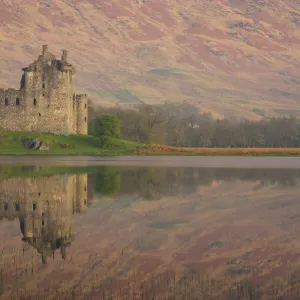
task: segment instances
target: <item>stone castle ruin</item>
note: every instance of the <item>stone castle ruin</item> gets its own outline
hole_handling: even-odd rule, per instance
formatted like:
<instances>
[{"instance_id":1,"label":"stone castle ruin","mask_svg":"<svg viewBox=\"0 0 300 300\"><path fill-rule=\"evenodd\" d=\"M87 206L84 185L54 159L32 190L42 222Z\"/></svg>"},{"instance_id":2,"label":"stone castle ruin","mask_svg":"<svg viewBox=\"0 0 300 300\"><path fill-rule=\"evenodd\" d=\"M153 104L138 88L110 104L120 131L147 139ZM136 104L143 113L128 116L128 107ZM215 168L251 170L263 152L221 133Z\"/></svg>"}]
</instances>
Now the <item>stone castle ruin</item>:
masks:
<instances>
[{"instance_id":1,"label":"stone castle ruin","mask_svg":"<svg viewBox=\"0 0 300 300\"><path fill-rule=\"evenodd\" d=\"M88 115L87 110L88 100L86 94L75 94L73 90L73 76L75 73L75 69L72 65L68 63L67 51L63 50L61 60L57 60L54 55L48 52L48 46L44 44L42 53L37 60L24 69L19 90L13 89L0 89L0 128L10 131L24 131L41 132L65 135L72 134L87 134L88 126Z\"/></svg>"},{"instance_id":2,"label":"stone castle ruin","mask_svg":"<svg viewBox=\"0 0 300 300\"><path fill-rule=\"evenodd\" d=\"M72 215L84 213L88 210L88 191L87 193L88 178L87 174L79 174L77 175L57 175L48 177L26 178L12 178L0 182L0 220L5 219L12 221L18 219L20 223L20 229L23 236L22 240L36 249L41 256L44 265L49 258L53 258L58 250L64 260L67 256L67 248L75 238L72 229Z\"/></svg>"}]
</instances>

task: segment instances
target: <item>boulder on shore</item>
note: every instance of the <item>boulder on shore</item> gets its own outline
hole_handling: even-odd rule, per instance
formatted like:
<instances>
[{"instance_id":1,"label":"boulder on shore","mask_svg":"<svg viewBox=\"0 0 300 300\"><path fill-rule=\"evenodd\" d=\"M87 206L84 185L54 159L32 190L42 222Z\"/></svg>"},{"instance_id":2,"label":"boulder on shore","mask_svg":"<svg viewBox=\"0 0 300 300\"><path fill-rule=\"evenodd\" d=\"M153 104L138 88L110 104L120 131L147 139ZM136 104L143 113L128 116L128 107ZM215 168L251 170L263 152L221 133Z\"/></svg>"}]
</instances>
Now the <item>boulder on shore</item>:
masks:
<instances>
[{"instance_id":1,"label":"boulder on shore","mask_svg":"<svg viewBox=\"0 0 300 300\"><path fill-rule=\"evenodd\" d=\"M43 143L44 142L37 139L34 138L30 139L22 139L22 143L26 149L33 150L39 150L43 144Z\"/></svg>"}]
</instances>

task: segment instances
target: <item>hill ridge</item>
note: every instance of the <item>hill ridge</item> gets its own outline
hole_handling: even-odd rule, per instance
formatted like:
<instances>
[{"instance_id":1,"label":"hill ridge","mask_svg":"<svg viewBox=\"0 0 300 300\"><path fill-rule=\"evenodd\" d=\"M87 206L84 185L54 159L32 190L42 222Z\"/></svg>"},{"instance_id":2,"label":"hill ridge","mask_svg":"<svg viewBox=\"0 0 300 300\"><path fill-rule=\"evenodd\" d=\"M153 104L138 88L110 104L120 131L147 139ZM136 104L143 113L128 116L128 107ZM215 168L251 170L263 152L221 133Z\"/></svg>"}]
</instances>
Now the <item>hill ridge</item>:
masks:
<instances>
[{"instance_id":1,"label":"hill ridge","mask_svg":"<svg viewBox=\"0 0 300 300\"><path fill-rule=\"evenodd\" d=\"M143 102L155 104L167 101L178 102L188 100L200 110L212 112L214 116L245 116L251 119L258 119L266 115L291 115L300 116L299 101L299 85L300 51L297 49L300 43L300 2L289 0L262 1L258 0L222 0L214 1L204 0L168 1L104 0L99 4L97 0L78 1L65 0L61 1L5 0L0 5L0 46L2 59L0 63L0 86L5 88L19 86L20 69L34 58L40 50L40 44L49 44L55 55L63 48L69 49L71 63L77 67L77 88L90 94L95 105L110 105L120 102L127 105Z\"/></svg>"}]
</instances>

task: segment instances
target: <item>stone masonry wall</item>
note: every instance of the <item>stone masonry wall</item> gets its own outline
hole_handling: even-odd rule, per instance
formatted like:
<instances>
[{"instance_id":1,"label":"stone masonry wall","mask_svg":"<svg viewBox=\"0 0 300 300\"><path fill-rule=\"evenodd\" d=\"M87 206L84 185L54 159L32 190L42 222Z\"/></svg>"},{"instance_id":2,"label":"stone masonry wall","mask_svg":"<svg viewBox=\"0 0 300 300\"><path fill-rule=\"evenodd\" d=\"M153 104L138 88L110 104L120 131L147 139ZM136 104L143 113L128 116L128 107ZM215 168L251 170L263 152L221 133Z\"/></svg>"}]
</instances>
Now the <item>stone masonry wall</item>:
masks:
<instances>
[{"instance_id":1,"label":"stone masonry wall","mask_svg":"<svg viewBox=\"0 0 300 300\"><path fill-rule=\"evenodd\" d=\"M66 135L71 134L87 134L87 96L85 95L78 95L74 96L73 87L73 75L75 71L74 67L67 62L67 53L64 49L61 60L57 60L52 54L48 52L48 47L44 45L42 55L28 67L23 69L24 73L22 77L20 90L10 89L6 90L0 89L0 127L10 131L27 131L42 132Z\"/></svg>"},{"instance_id":2,"label":"stone masonry wall","mask_svg":"<svg viewBox=\"0 0 300 300\"><path fill-rule=\"evenodd\" d=\"M88 118L87 99L87 95L85 94L81 94L83 95L76 95L76 122L77 134L87 134L88 132Z\"/></svg>"}]
</instances>

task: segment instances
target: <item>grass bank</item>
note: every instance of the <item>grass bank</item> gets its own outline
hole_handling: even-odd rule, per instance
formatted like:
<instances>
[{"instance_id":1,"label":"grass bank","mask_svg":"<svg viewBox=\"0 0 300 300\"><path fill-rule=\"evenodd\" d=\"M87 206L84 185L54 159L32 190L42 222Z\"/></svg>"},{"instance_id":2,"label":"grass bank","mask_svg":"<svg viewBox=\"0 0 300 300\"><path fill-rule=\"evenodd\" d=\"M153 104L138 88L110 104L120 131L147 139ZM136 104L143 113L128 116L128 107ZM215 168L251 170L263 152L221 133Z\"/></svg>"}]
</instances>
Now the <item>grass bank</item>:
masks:
<instances>
[{"instance_id":1,"label":"grass bank","mask_svg":"<svg viewBox=\"0 0 300 300\"><path fill-rule=\"evenodd\" d=\"M93 136L81 135L60 136L51 134L20 132L2 132L0 135L0 155L104 155L125 155L132 154L138 145L138 144L126 141L115 139L110 139L102 146L99 138ZM36 150L26 149L22 142L23 139L36 139L42 141L44 147L41 147L42 150Z\"/></svg>"},{"instance_id":2,"label":"grass bank","mask_svg":"<svg viewBox=\"0 0 300 300\"><path fill-rule=\"evenodd\" d=\"M300 156L300 148L198 148L176 147L155 144L151 145L144 145L132 142L116 139L108 139L103 147L99 138L94 136L80 135L61 136L50 134L26 132L0 132L0 155L93 155L110 156L133 155L143 155L148 156L152 155L179 156ZM36 139L42 141L44 147L41 147L41 150L30 150L25 147L22 142L23 139Z\"/></svg>"}]
</instances>

